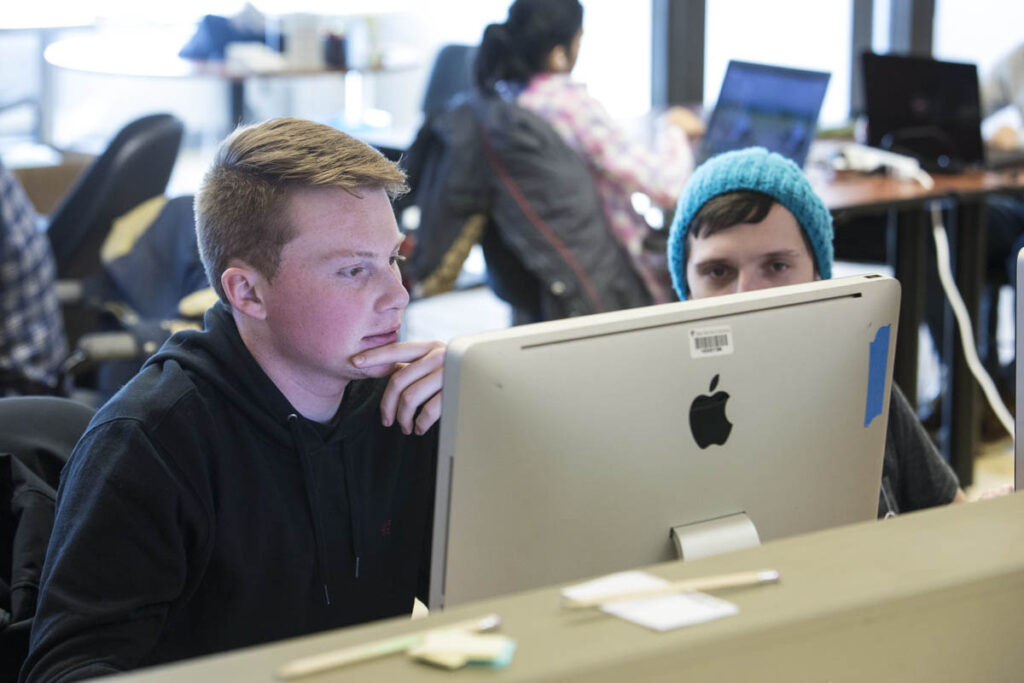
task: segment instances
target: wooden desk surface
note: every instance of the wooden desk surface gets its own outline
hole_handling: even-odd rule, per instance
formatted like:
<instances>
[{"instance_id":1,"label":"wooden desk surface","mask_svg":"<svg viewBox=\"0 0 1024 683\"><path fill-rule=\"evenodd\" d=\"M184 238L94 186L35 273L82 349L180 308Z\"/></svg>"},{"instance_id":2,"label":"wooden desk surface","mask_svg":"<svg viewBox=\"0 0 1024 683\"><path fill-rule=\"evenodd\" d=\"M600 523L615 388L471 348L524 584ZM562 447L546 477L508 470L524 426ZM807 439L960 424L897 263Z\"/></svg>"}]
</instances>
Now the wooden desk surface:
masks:
<instances>
[{"instance_id":1,"label":"wooden desk surface","mask_svg":"<svg viewBox=\"0 0 1024 683\"><path fill-rule=\"evenodd\" d=\"M417 664L400 655L308 677L301 681L408 681L457 680L700 681L1018 681L1024 678L1024 648L1019 646L1024 620L1024 493L1004 498L925 511L882 522L871 522L771 543L752 549L693 562L656 565L650 571L670 579L749 569L776 568L782 572L781 584L719 593L739 606L740 614L711 623L660 634L597 612L567 613L558 609L558 589L548 588L460 607L415 623L399 619L209 657L131 674L118 680L200 682L233 680L270 681L276 668L292 659L496 611L503 618L502 632L518 639L518 649L510 667L499 671L473 668L451 673Z\"/></svg>"},{"instance_id":2,"label":"wooden desk surface","mask_svg":"<svg viewBox=\"0 0 1024 683\"><path fill-rule=\"evenodd\" d=\"M935 187L928 191L913 180L899 180L881 175L870 175L847 171L832 173L813 172L807 173L812 185L829 209L834 211L853 209L876 210L880 208L899 208L929 198L946 196L954 193L961 197L979 196L1002 190L1024 190L1024 169L1000 171L973 171L950 175L934 174Z\"/></svg>"}]
</instances>

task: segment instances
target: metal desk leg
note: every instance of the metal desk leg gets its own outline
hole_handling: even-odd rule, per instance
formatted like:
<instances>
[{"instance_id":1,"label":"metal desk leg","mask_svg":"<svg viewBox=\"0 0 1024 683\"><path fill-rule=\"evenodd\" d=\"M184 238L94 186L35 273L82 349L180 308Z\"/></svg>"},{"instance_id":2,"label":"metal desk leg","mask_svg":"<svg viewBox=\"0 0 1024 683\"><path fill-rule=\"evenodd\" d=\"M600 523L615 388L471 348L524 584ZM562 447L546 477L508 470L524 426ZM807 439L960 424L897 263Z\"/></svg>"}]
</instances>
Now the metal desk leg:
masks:
<instances>
[{"instance_id":1,"label":"metal desk leg","mask_svg":"<svg viewBox=\"0 0 1024 683\"><path fill-rule=\"evenodd\" d=\"M968 368L951 310L947 304L944 340L944 357L948 360L950 369L947 398L943 403L943 422L948 428L948 452L951 465L959 478L962 487L970 485L973 479L974 450L979 441L980 391ZM960 201L953 226L946 225L950 236L954 275L972 323L973 334L977 340L979 299L983 285L986 238L986 210L983 199Z\"/></svg>"},{"instance_id":2,"label":"metal desk leg","mask_svg":"<svg viewBox=\"0 0 1024 683\"><path fill-rule=\"evenodd\" d=\"M244 86L244 79L232 79L229 83L229 104L230 110L229 133L242 124L245 116L244 107L245 107Z\"/></svg>"},{"instance_id":3,"label":"metal desk leg","mask_svg":"<svg viewBox=\"0 0 1024 683\"><path fill-rule=\"evenodd\" d=\"M895 276L901 283L901 302L894 367L894 380L904 392L912 406L917 406L918 356L919 352L918 331L925 315L925 272L923 260L926 256L925 241L926 217L920 210L889 211L887 219L887 254Z\"/></svg>"},{"instance_id":4,"label":"metal desk leg","mask_svg":"<svg viewBox=\"0 0 1024 683\"><path fill-rule=\"evenodd\" d=\"M52 29L41 29L36 37L39 42L38 59L39 95L37 103L36 121L34 133L36 141L48 145L53 145L53 123L55 107L54 88L54 76L45 58L45 51L48 45L53 42L56 32Z\"/></svg>"}]
</instances>

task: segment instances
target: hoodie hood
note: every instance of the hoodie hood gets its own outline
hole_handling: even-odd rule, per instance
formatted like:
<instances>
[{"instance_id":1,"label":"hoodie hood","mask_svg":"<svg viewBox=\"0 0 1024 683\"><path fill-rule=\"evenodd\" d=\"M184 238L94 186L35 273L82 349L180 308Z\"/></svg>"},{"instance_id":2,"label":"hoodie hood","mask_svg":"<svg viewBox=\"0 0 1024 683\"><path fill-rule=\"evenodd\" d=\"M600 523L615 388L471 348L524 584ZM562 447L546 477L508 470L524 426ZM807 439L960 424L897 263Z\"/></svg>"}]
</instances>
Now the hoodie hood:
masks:
<instances>
[{"instance_id":1,"label":"hoodie hood","mask_svg":"<svg viewBox=\"0 0 1024 683\"><path fill-rule=\"evenodd\" d=\"M289 416L300 414L258 364L240 337L230 309L220 301L205 312L203 331L190 330L174 334L143 367L175 362L188 371L194 372L213 385L241 410L253 417L253 423L279 443L290 444L294 442L294 427L289 427ZM334 442L355 434L366 425L364 411L376 410L384 383L372 380L349 381L339 412L340 419L329 429L303 429L303 433L315 431L326 442ZM301 416L299 423L317 424Z\"/></svg>"}]
</instances>

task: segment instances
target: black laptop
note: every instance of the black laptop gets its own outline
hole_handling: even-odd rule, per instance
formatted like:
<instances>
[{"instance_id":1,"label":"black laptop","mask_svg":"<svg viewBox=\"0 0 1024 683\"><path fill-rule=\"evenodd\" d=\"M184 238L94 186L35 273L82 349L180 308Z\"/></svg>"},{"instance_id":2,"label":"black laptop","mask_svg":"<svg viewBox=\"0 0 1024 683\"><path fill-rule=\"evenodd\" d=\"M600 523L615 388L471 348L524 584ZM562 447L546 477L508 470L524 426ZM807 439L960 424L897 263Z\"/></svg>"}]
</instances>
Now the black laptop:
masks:
<instances>
[{"instance_id":1,"label":"black laptop","mask_svg":"<svg viewBox=\"0 0 1024 683\"><path fill-rule=\"evenodd\" d=\"M981 135L981 110L978 73L975 64L942 61L926 57L899 55L880 55L865 51L862 58L868 145L918 158L924 170L931 172L958 172L972 168L995 168L1018 164L1024 160L1017 149L1008 153L986 152Z\"/></svg>"},{"instance_id":2,"label":"black laptop","mask_svg":"<svg viewBox=\"0 0 1024 683\"><path fill-rule=\"evenodd\" d=\"M790 158L802 167L816 132L818 118L830 77L830 73L730 60L718 98L697 152L697 161L701 162L719 153L751 146L762 146Z\"/></svg>"}]
</instances>

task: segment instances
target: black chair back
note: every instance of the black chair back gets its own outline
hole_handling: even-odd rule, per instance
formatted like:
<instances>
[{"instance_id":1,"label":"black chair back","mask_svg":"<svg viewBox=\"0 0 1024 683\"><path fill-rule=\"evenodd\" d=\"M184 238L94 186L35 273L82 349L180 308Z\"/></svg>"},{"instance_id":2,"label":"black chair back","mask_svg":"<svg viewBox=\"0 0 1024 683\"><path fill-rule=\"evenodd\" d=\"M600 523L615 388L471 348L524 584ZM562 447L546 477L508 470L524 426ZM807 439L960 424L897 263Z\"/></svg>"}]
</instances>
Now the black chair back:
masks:
<instances>
[{"instance_id":1,"label":"black chair back","mask_svg":"<svg viewBox=\"0 0 1024 683\"><path fill-rule=\"evenodd\" d=\"M60 279L79 279L101 271L100 249L115 219L144 201L164 192L174 166L183 135L183 123L171 114L154 114L135 120L120 130L103 153L85 172L53 214L47 230Z\"/></svg>"},{"instance_id":2,"label":"black chair back","mask_svg":"<svg viewBox=\"0 0 1024 683\"><path fill-rule=\"evenodd\" d=\"M37 475L48 481L57 482L59 472L74 446L85 430L94 412L92 408L68 398L47 396L0 397L0 453L10 453L22 460Z\"/></svg>"},{"instance_id":3,"label":"black chair back","mask_svg":"<svg viewBox=\"0 0 1024 683\"><path fill-rule=\"evenodd\" d=\"M476 52L476 46L460 44L448 44L441 48L435 59L427 85L422 106L425 119L444 111L456 95L469 92L472 88L472 65Z\"/></svg>"},{"instance_id":4,"label":"black chair back","mask_svg":"<svg viewBox=\"0 0 1024 683\"><path fill-rule=\"evenodd\" d=\"M92 417L92 409L69 399L53 397L0 397L0 563L0 654L0 683L17 680L18 671L27 653L31 624L35 612L40 575L54 518L56 494L61 470Z\"/></svg>"}]
</instances>

